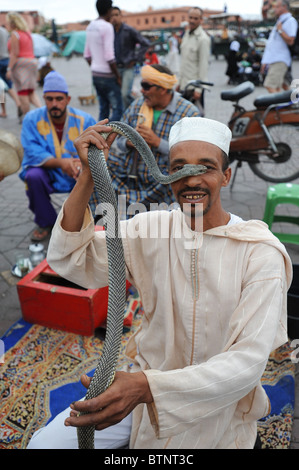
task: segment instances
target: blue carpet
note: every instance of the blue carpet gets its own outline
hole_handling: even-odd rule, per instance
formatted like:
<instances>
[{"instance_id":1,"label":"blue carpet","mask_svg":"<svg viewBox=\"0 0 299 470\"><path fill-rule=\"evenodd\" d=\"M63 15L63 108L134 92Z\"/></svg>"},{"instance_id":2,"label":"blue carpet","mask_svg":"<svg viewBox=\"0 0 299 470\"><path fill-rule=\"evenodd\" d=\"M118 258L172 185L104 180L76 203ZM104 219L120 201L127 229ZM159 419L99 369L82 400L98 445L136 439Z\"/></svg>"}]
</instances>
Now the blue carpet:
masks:
<instances>
[{"instance_id":1,"label":"blue carpet","mask_svg":"<svg viewBox=\"0 0 299 470\"><path fill-rule=\"evenodd\" d=\"M82 336L27 323L21 319L2 338L5 345L5 361L0 367L0 449L21 449L26 447L32 435L36 430L45 425L72 402L84 396L86 391L79 379L83 372L92 375L102 349L103 343L99 338ZM271 403L271 414L258 422L258 430L262 443L262 448L274 448L285 449L289 447L292 431L295 395L295 367L290 358L291 350L289 342L271 354L262 381ZM141 314L137 310L131 330L123 335L122 346L119 367L123 366L126 361L123 353L130 335L135 331L141 321Z\"/></svg>"}]
</instances>

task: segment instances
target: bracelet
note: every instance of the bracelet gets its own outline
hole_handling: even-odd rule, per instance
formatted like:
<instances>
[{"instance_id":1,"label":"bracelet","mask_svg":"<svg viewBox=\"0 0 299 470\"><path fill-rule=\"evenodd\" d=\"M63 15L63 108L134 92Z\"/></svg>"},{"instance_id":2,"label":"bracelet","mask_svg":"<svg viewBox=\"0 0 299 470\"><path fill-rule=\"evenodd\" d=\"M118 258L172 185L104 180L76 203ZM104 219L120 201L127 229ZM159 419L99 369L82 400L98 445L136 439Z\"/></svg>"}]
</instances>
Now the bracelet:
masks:
<instances>
[{"instance_id":1,"label":"bracelet","mask_svg":"<svg viewBox=\"0 0 299 470\"><path fill-rule=\"evenodd\" d=\"M9 67L7 67L7 71L11 71L11 68Z\"/></svg>"},{"instance_id":2,"label":"bracelet","mask_svg":"<svg viewBox=\"0 0 299 470\"><path fill-rule=\"evenodd\" d=\"M282 30L278 30L278 32L281 36L283 31Z\"/></svg>"}]
</instances>

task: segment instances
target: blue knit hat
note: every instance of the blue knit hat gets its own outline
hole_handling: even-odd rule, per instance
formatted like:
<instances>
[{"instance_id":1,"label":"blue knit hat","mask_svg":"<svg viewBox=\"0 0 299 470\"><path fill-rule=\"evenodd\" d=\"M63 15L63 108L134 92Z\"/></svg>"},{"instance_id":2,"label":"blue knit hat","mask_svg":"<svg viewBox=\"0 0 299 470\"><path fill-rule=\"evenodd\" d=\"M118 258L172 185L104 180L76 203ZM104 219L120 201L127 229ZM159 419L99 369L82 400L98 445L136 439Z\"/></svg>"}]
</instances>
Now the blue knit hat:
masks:
<instances>
[{"instance_id":1,"label":"blue knit hat","mask_svg":"<svg viewBox=\"0 0 299 470\"><path fill-rule=\"evenodd\" d=\"M64 77L57 72L56 71L52 71L48 73L44 79L43 93L52 92L59 92L68 94L68 87Z\"/></svg>"}]
</instances>

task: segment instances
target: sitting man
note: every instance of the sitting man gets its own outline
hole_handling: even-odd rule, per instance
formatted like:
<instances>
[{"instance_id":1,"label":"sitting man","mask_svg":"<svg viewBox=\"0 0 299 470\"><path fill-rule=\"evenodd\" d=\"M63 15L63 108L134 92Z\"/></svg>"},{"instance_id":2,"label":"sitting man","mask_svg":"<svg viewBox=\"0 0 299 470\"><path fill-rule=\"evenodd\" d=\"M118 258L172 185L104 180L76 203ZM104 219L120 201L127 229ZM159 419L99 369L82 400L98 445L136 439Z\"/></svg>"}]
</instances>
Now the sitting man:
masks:
<instances>
[{"instance_id":1,"label":"sitting man","mask_svg":"<svg viewBox=\"0 0 299 470\"><path fill-rule=\"evenodd\" d=\"M170 211L148 211L121 222L127 277L140 293L144 310L141 328L130 338L126 351L130 362L126 371L118 371L111 386L100 395L89 400L75 402L32 438L28 448L77 448L77 426L95 426L95 447L111 449L128 445L133 449L249 449L254 447L257 434L257 420L269 413L269 401L261 382L270 352L288 341L286 327L287 319L286 298L292 275L292 265L285 248L262 221L255 220L245 221L225 210L221 203L221 189L229 184L231 173L227 157L232 133L224 124L209 119L185 118L174 125L170 133L170 173L174 174L186 164L203 165L205 172L200 175L184 177L171 185L180 208ZM75 142L82 164L82 172L74 189L65 203L53 230L48 253L49 264L60 275L87 288L97 288L106 285L108 274L105 232L95 232L90 212L86 207L93 188L93 182L87 159L88 146L92 143L101 149L106 144L101 135L95 141L95 132L104 132L103 121L83 133ZM87 387L91 379L84 375L81 382ZM141 235L136 237L136 227Z\"/></svg>"},{"instance_id":2,"label":"sitting man","mask_svg":"<svg viewBox=\"0 0 299 470\"><path fill-rule=\"evenodd\" d=\"M43 91L46 106L32 111L25 116L22 127L21 136L21 142L24 149L24 153L20 178L26 183L26 193L29 199L29 208L34 214L37 226L31 237L33 241L42 241L48 236L55 222L57 214L51 202L50 193L67 193L71 191L81 170L81 163L74 146L74 140L88 127L96 123L95 119L83 111L68 106L71 99L68 93L68 87L64 78L57 71L52 71L45 77Z\"/></svg>"},{"instance_id":3,"label":"sitting man","mask_svg":"<svg viewBox=\"0 0 299 470\"><path fill-rule=\"evenodd\" d=\"M159 65L146 65L141 70L141 85L142 97L138 98L128 107L121 120L136 129L149 145L153 154L162 173L168 171L168 157L169 151L168 138L171 126L180 119L186 116L200 116L200 112L196 107L173 90L177 79L167 67ZM107 163L115 190L126 199L126 204L119 204L120 217L125 220L129 204L142 203L148 210L151 203L170 203L175 201L170 187L157 183L150 173L142 158L135 149L125 137L118 137L110 151ZM90 201L91 209L94 215L96 207L100 202L95 190Z\"/></svg>"}]
</instances>

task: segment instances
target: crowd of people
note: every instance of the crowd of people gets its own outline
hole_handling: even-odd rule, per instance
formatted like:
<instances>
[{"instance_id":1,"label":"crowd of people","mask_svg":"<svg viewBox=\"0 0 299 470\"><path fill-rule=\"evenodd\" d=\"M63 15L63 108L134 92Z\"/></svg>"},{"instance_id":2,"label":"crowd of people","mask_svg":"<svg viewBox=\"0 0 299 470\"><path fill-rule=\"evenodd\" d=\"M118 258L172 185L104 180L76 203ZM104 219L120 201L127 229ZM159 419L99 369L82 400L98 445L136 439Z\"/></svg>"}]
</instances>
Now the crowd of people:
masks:
<instances>
[{"instance_id":1,"label":"crowd of people","mask_svg":"<svg viewBox=\"0 0 299 470\"><path fill-rule=\"evenodd\" d=\"M179 33L173 32L167 40L167 55L161 61L152 43L135 29L127 25L123 20L121 10L109 1L97 2L99 17L90 23L86 30L87 36L84 56L90 65L93 83L99 100L99 119L110 118L118 121L134 98L132 90L136 65L152 65L161 63L166 66L178 77L177 90L183 91L188 81L196 79L208 81L209 62L211 57L213 39L202 26L203 20L203 10L198 7L191 8L188 14L188 25L184 31ZM272 30L263 53L257 51L253 42L249 42L248 51L240 53L240 44L237 36L231 38L229 50L226 57L228 64L226 72L229 84L235 84L243 81L244 77L242 73L247 66L257 71L262 84L270 93L289 88L292 80L292 56L290 50L297 33L298 23L291 14L288 0L278 0L274 9L278 21ZM0 26L0 85L15 102L20 120L29 110L31 105L41 108L41 103L36 91L38 83L38 63L34 55L32 36L25 20L16 11L7 14L7 25ZM193 102L200 100L203 106L203 89L194 89ZM5 99L1 104L2 110L0 117L6 118ZM257 84L261 83L253 76L248 77ZM230 40L226 27L226 40Z\"/></svg>"},{"instance_id":2,"label":"crowd of people","mask_svg":"<svg viewBox=\"0 0 299 470\"><path fill-rule=\"evenodd\" d=\"M203 101L202 88L194 89L190 100L183 98L180 92L194 78L207 81L212 41L202 26L203 10L194 6L188 12L188 26L180 42L174 34L170 39L169 64L156 64L149 41L123 22L120 9L112 5L112 0L96 0L98 17L87 26L84 56L89 65L99 104L99 123L88 114L70 105L71 98L65 78L56 71L50 71L43 80L43 106L35 93L37 66L32 50L32 40L27 28L10 14L10 34L5 78L8 88L16 90L15 100L19 115L23 117L21 138L24 154L20 176L23 181L36 224L31 239L41 242L52 233L48 253L48 263L61 276L87 288L99 288L107 284L107 259L105 231L95 232L94 223L102 214L98 209L100 202L90 171L87 155L91 143L104 151L114 191L126 202L120 216L122 229L127 235L135 223L145 233L154 226L154 233L161 233L161 227L168 223L168 238L124 236L124 247L127 278L139 292L144 311L142 326L126 346L131 366L118 374L108 390L93 400L77 401L32 437L28 448L77 448L76 427L94 425L96 430L96 448L195 448L253 449L257 441L257 420L269 413L269 399L260 383L270 352L287 341L286 320L286 294L292 278L291 261L284 247L262 221L244 221L221 206L221 190L229 184L231 175L228 157L232 134L226 125L203 117L200 109L190 101ZM174 174L186 165L200 166L202 173L185 177L168 186L157 183L129 140L112 132L106 142L101 134L109 128L109 120L121 120L137 130L149 146L162 172ZM274 41L283 40L286 46L296 34L293 24L288 25L287 0L278 0ZM281 76L290 66L271 66L266 49L262 62L268 64L270 78L266 85L270 92L281 86ZM135 63L141 63L141 96L134 99L132 89ZM58 216L49 197L56 192L70 193ZM174 210L151 210L151 205L161 205L177 203ZM146 211L140 214L133 206L142 204ZM82 383L88 388L90 378L83 376ZM181 237L173 236L182 226ZM193 248L187 249L186 242L191 240ZM31 103L37 108L28 113Z\"/></svg>"},{"instance_id":3,"label":"crowd of people","mask_svg":"<svg viewBox=\"0 0 299 470\"><path fill-rule=\"evenodd\" d=\"M254 43L250 43L248 49L245 53L240 51L240 43L236 38L231 42L229 52L227 56L227 66L226 75L229 77L228 84L237 84L249 79L255 84L264 86L270 94L289 89L293 79L292 72L293 48L297 35L298 27L298 23L290 11L290 2L287 0L278 0L275 4L273 8L275 15L277 21L271 31L263 52L259 53L256 49ZM246 75L246 67L248 71Z\"/></svg>"},{"instance_id":4,"label":"crowd of people","mask_svg":"<svg viewBox=\"0 0 299 470\"><path fill-rule=\"evenodd\" d=\"M194 90L194 96L187 100L179 92L194 75L203 79L207 79L210 44L209 36L202 29L203 11L199 8L192 8L189 13L189 27L181 43L180 59L183 63L184 73L177 76L170 68L153 59L151 43L133 28L123 22L120 9L112 5L112 0L98 0L96 4L99 16L87 26L84 57L90 66L92 80L99 100L99 121L108 118L113 121L122 120L137 130L150 147L162 172L167 171L169 150L168 139L172 125L185 116L201 116L201 110L192 103L192 98L199 99L202 90ZM24 154L20 176L25 183L26 193L29 199L29 207L33 213L36 226L31 236L33 241L42 241L49 236L57 216L49 195L56 192L70 192L80 173L81 167L73 142L84 129L96 122L91 116L69 105L71 99L65 79L57 72L53 70L44 77L43 91L44 107L36 102L36 109L28 113L28 103L34 101L35 92L30 87L26 95L18 90L23 112L21 138ZM116 193L124 198L123 218L128 217L134 203L142 203L147 208L162 201L168 204L175 201L170 188L156 182L130 142L120 137L115 142L109 154L108 164ZM136 63L144 64L141 68L141 96L135 99L131 94ZM174 34L171 39L170 53L172 58L170 65L178 69L178 43ZM90 206L94 217L98 218L97 208L101 202L95 189L91 195ZM25 62L34 61L30 55ZM24 32L25 37L29 42L29 35ZM9 61L9 69L14 68Z\"/></svg>"}]
</instances>

